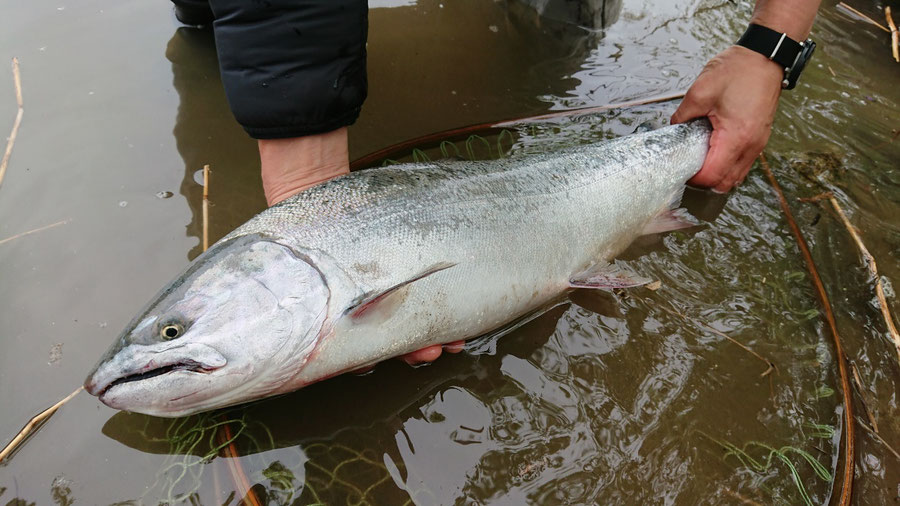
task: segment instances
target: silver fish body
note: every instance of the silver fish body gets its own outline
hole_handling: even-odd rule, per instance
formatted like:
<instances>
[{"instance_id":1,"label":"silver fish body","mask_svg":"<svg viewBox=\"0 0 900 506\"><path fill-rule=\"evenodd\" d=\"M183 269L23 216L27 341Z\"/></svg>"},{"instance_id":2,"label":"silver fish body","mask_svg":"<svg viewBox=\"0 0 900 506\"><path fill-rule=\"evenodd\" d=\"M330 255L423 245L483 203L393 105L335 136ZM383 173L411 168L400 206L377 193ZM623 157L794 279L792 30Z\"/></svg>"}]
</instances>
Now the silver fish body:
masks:
<instances>
[{"instance_id":1,"label":"silver fish body","mask_svg":"<svg viewBox=\"0 0 900 506\"><path fill-rule=\"evenodd\" d=\"M680 196L684 183L701 167L708 148L710 125L703 120L553 153L483 162L441 162L401 165L359 172L316 186L260 213L200 256L129 325L86 380L86 388L111 407L161 416L179 416L287 392L323 379L429 346L482 335L544 305L569 288L572 277L602 267L636 238Z\"/></svg>"}]
</instances>

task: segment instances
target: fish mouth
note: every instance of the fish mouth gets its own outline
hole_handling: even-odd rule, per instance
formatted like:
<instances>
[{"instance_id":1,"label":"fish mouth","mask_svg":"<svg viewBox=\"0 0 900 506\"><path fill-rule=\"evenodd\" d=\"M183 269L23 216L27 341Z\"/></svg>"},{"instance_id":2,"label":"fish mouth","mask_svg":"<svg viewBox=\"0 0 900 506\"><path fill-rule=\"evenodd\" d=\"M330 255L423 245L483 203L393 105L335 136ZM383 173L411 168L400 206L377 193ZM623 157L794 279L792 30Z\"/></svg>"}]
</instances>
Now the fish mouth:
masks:
<instances>
[{"instance_id":1,"label":"fish mouth","mask_svg":"<svg viewBox=\"0 0 900 506\"><path fill-rule=\"evenodd\" d=\"M223 355L210 346L199 344L187 344L162 350L155 350L133 345L121 349L109 358L103 359L85 381L84 386L89 393L100 398L110 393L113 388L148 380L152 383L156 383L155 378L168 374L185 373L203 375L211 373L227 365L228 361Z\"/></svg>"},{"instance_id":2,"label":"fish mouth","mask_svg":"<svg viewBox=\"0 0 900 506\"><path fill-rule=\"evenodd\" d=\"M110 390L119 385L148 379L175 371L184 371L205 374L207 374L221 367L210 366L191 360L185 360L180 362L166 365L145 371L124 376L114 380L98 391L95 395L102 397Z\"/></svg>"}]
</instances>

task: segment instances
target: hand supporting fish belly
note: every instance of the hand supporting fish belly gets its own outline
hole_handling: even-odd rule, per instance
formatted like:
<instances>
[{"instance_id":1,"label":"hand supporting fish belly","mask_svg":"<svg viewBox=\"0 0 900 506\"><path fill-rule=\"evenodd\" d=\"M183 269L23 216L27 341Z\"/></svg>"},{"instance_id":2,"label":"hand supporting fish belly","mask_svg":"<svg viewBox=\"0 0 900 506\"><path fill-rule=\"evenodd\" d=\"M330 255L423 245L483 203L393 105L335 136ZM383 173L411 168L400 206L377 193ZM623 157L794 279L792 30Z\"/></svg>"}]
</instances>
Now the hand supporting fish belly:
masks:
<instances>
[{"instance_id":1,"label":"hand supporting fish belly","mask_svg":"<svg viewBox=\"0 0 900 506\"><path fill-rule=\"evenodd\" d=\"M541 307L572 287L607 288L635 286L647 282L618 268L611 260L638 236L690 226L697 222L676 207L686 182L702 165L708 148L710 125L702 120L553 153L492 161L409 164L357 172L314 187L260 213L199 256L127 326L85 381L85 389L113 408L161 416L181 416L293 391L311 383L418 350L480 336Z\"/></svg>"}]
</instances>

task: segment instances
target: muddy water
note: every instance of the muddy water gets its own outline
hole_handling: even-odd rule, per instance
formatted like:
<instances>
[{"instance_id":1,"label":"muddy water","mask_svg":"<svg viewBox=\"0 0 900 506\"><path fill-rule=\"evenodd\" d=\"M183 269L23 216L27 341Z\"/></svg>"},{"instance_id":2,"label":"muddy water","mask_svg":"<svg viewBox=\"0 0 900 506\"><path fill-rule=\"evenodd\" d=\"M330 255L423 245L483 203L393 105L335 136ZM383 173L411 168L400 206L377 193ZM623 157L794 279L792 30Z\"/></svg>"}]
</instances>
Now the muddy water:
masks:
<instances>
[{"instance_id":1,"label":"muddy water","mask_svg":"<svg viewBox=\"0 0 900 506\"><path fill-rule=\"evenodd\" d=\"M766 180L756 171L728 198L693 190L686 206L709 224L699 229L642 240L625 255L633 269L662 281L662 288L617 294L577 292L560 305L497 341L475 340L464 352L415 369L392 360L364 377L340 377L287 396L231 411L173 421L115 412L82 393L54 417L0 470L0 502L47 504L175 503L236 504L236 462L255 492L271 504L622 503L826 503L832 496L831 477L840 470L841 404L833 350L804 267ZM220 237L264 207L254 143L233 123L221 87L210 33L178 27L165 2L78 2L4 3L0 9L0 60L21 59L26 114L0 194L0 239L65 219L65 224L0 245L0 441L5 442L31 415L72 391L132 314L199 251L201 189L194 174L205 164L212 164L211 237ZM749 3L625 1L605 18L606 29L589 33L512 2L373 2L369 40L370 98L350 137L353 157L408 138L461 125L638 98L685 89L708 57L737 37L750 12ZM890 140L900 125L900 66L891 61L884 32L842 15L827 1L813 31L821 47L797 91L785 95L768 152L808 240L834 304L848 357L858 368L866 403L886 443L900 449L897 396L900 371L858 255L842 226L826 208L795 200L831 189L852 217L888 283L900 281L900 140ZM644 120L664 121L676 106L668 103L547 124L512 127L502 136L469 142L475 156L503 156L629 133ZM900 462L883 444L858 427L855 492L858 504L893 504L900 493ZM210 458L221 421L228 421L238 459ZM12 80L0 77L0 119L15 116ZM775 364L777 371L716 333L710 327L740 341ZM859 2L870 17L882 19L874 4ZM888 301L900 312L892 286ZM466 141L455 145L467 157Z\"/></svg>"}]
</instances>

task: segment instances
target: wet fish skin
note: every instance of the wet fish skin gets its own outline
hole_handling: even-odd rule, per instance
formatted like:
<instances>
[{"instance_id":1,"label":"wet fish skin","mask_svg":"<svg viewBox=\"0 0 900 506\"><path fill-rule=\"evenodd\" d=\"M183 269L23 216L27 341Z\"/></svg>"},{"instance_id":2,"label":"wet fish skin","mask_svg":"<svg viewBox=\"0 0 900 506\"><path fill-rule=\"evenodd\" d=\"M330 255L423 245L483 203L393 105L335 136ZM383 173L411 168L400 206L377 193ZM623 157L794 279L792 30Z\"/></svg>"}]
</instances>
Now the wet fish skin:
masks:
<instances>
[{"instance_id":1,"label":"wet fish skin","mask_svg":"<svg viewBox=\"0 0 900 506\"><path fill-rule=\"evenodd\" d=\"M482 335L542 306L568 289L572 276L594 270L615 257L680 195L685 181L700 169L708 148L710 125L703 120L551 153L483 162L440 162L400 165L354 173L312 188L260 213L201 255L133 320L87 378L85 388L111 407L160 416L180 416L296 390L304 385L428 346ZM165 335L166 328L182 329L174 339Z\"/></svg>"}]
</instances>

